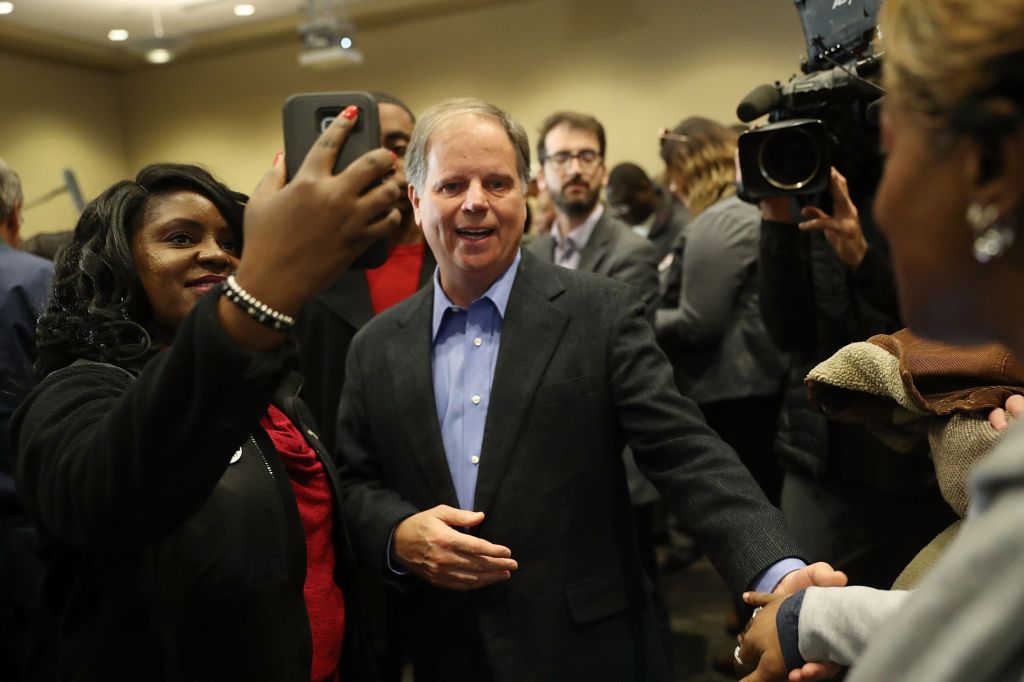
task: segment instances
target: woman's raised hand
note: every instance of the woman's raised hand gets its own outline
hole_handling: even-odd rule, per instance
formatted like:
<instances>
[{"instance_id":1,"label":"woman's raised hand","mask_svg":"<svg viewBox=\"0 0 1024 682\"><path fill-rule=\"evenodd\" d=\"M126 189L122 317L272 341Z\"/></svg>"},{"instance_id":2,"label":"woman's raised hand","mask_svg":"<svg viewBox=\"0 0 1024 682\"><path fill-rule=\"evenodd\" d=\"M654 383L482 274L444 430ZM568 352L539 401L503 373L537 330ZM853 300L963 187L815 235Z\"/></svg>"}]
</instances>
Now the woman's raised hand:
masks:
<instances>
[{"instance_id":1,"label":"woman's raised hand","mask_svg":"<svg viewBox=\"0 0 1024 682\"><path fill-rule=\"evenodd\" d=\"M258 299L285 314L294 315L305 301L331 284L363 251L397 227L400 219L396 204L401 195L400 186L387 178L394 165L394 156L386 149L376 149L361 156L339 174L331 175L336 158L353 128L359 110L350 106L323 132L311 148L294 178L286 185L283 158L278 154L271 170L264 176L251 197L245 213L245 245L236 277L240 285Z\"/></svg>"}]
</instances>

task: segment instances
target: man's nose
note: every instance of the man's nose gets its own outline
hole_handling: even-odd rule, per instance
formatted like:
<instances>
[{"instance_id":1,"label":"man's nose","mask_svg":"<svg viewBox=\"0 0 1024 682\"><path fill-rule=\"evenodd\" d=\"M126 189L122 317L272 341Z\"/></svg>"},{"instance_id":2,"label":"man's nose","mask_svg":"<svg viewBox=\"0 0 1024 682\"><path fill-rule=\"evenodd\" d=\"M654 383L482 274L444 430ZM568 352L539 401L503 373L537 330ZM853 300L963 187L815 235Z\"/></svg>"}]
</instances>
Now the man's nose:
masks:
<instances>
[{"instance_id":1,"label":"man's nose","mask_svg":"<svg viewBox=\"0 0 1024 682\"><path fill-rule=\"evenodd\" d=\"M469 184L462 207L463 210L469 212L475 212L487 209L487 199L486 194L480 182L474 181Z\"/></svg>"}]
</instances>

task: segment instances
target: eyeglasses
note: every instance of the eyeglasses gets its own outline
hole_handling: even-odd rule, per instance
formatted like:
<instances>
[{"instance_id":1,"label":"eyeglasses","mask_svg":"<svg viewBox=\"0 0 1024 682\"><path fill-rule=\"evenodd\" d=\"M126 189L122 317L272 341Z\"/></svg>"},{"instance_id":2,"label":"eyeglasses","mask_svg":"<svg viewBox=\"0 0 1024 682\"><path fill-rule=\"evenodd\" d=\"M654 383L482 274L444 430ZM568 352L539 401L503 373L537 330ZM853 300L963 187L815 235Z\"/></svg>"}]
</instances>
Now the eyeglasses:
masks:
<instances>
[{"instance_id":1,"label":"eyeglasses","mask_svg":"<svg viewBox=\"0 0 1024 682\"><path fill-rule=\"evenodd\" d=\"M577 152L561 151L551 154L545 158L545 162L550 162L553 167L561 170L569 167L573 159L578 160L581 170L587 170L592 169L601 159L600 153L592 149L585 149Z\"/></svg>"}]
</instances>

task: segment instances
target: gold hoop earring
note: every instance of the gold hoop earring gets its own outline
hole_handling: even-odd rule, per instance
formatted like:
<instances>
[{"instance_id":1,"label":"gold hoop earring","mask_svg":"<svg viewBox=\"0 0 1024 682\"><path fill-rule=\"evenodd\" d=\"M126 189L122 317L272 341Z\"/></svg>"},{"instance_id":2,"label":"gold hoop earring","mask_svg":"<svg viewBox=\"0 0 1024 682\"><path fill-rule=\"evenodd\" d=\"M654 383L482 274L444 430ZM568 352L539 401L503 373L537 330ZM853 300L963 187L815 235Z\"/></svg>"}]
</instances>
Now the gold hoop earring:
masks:
<instances>
[{"instance_id":1,"label":"gold hoop earring","mask_svg":"<svg viewBox=\"0 0 1024 682\"><path fill-rule=\"evenodd\" d=\"M966 218L974 233L973 250L974 258L980 263L986 263L1003 255L1013 244L1015 235L1013 230L1000 220L998 208L993 204L983 204L974 200L967 208Z\"/></svg>"}]
</instances>

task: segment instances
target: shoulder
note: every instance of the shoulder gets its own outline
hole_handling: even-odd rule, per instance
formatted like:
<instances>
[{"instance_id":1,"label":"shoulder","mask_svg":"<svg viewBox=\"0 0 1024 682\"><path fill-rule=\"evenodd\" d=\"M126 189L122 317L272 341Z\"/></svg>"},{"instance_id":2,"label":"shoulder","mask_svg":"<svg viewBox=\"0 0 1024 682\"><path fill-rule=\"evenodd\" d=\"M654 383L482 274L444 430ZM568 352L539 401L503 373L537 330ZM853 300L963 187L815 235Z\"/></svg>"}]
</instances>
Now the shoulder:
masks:
<instances>
[{"instance_id":1,"label":"shoulder","mask_svg":"<svg viewBox=\"0 0 1024 682\"><path fill-rule=\"evenodd\" d=\"M691 221L686 231L688 240L711 238L728 242L756 238L760 231L760 214L757 207L746 203L735 196L731 196L717 202L708 208Z\"/></svg>"},{"instance_id":2,"label":"shoulder","mask_svg":"<svg viewBox=\"0 0 1024 682\"><path fill-rule=\"evenodd\" d=\"M539 256L549 256L553 248L553 237L549 232L534 236L528 243L524 245L524 250Z\"/></svg>"},{"instance_id":3,"label":"shoulder","mask_svg":"<svg viewBox=\"0 0 1024 682\"><path fill-rule=\"evenodd\" d=\"M602 274L565 268L524 255L513 289L513 296L519 295L531 305L542 305L548 302L568 314L573 315L586 311L587 316L597 315L594 320L613 315L624 307L631 308L634 304L643 309L643 304L635 287L623 281Z\"/></svg>"},{"instance_id":4,"label":"shoulder","mask_svg":"<svg viewBox=\"0 0 1024 682\"><path fill-rule=\"evenodd\" d=\"M611 236L615 251L622 255L642 257L654 260L656 256L656 248L649 240L633 232L631 228L620 220L608 214L607 209L599 222L600 229Z\"/></svg>"},{"instance_id":5,"label":"shoulder","mask_svg":"<svg viewBox=\"0 0 1024 682\"><path fill-rule=\"evenodd\" d=\"M48 284L53 274L53 265L50 261L32 254L9 248L2 248L0 252L0 276L9 286L18 285L29 287L41 283Z\"/></svg>"}]
</instances>

